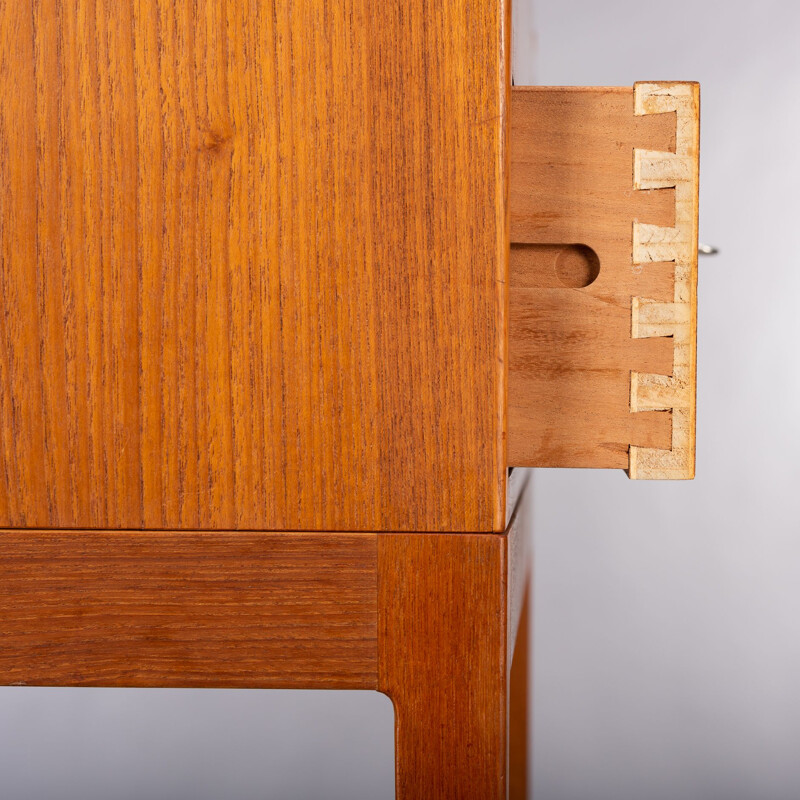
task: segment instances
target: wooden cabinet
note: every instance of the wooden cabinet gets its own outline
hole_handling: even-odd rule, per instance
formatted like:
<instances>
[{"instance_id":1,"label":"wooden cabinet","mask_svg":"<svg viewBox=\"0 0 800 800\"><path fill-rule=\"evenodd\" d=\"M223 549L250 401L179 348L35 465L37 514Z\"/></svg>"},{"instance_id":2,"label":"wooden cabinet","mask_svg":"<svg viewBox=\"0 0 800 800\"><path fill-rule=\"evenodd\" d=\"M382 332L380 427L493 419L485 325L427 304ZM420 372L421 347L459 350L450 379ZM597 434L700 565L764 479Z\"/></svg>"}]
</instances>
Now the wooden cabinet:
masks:
<instances>
[{"instance_id":1,"label":"wooden cabinet","mask_svg":"<svg viewBox=\"0 0 800 800\"><path fill-rule=\"evenodd\" d=\"M0 527L324 530L502 530L505 523L505 282L508 242L505 190L508 86L506 5L498 0L442 4L299 0L253 3L242 0L101 0L69 4L20 0L2 8L0 40L0 274L3 307L0 322Z\"/></svg>"},{"instance_id":2,"label":"wooden cabinet","mask_svg":"<svg viewBox=\"0 0 800 800\"><path fill-rule=\"evenodd\" d=\"M634 477L689 477L693 469L697 173L697 87L691 84L642 84L621 90L510 90L508 5L504 0L421 3L211 0L18 0L0 5L0 498L0 681L13 684L372 688L391 695L397 715L398 798L523 796L525 635L516 637L527 594L525 473L514 466L622 466Z\"/></svg>"}]
</instances>

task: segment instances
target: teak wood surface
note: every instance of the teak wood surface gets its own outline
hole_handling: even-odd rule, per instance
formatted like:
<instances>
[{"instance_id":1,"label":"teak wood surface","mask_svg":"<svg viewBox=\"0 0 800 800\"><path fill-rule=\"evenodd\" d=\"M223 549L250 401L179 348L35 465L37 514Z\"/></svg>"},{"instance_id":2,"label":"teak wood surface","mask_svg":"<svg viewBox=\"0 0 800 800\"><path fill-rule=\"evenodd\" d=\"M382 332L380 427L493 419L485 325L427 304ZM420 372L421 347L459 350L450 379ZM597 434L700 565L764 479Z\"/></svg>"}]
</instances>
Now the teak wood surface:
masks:
<instances>
[{"instance_id":1,"label":"teak wood surface","mask_svg":"<svg viewBox=\"0 0 800 800\"><path fill-rule=\"evenodd\" d=\"M96 0L92 3L18 0L0 4L0 527L13 528L503 531L505 515L505 297L508 239L506 194L509 4L498 0L440 3L291 0Z\"/></svg>"},{"instance_id":2,"label":"teak wood surface","mask_svg":"<svg viewBox=\"0 0 800 800\"><path fill-rule=\"evenodd\" d=\"M696 343L697 142L698 100L697 84L638 84L633 88L519 87L512 90L510 189L511 239L509 313L508 460L513 466L598 467L629 469L632 477L692 477L694 469L694 355ZM642 163L649 172L639 179Z\"/></svg>"},{"instance_id":3,"label":"teak wood surface","mask_svg":"<svg viewBox=\"0 0 800 800\"><path fill-rule=\"evenodd\" d=\"M518 754L525 746L525 728L515 724L512 732L522 741L510 741L509 709L525 701L524 686L515 679L516 696L511 696L511 668L527 580L527 564L523 542L527 534L527 498L523 490L505 535L479 534L379 535L379 688L393 699L396 718L396 798L507 798L510 784L516 789L512 797L522 799L521 788L525 786L524 761ZM514 779L509 781L509 762L514 753Z\"/></svg>"},{"instance_id":4,"label":"teak wood surface","mask_svg":"<svg viewBox=\"0 0 800 800\"><path fill-rule=\"evenodd\" d=\"M0 650L0 683L27 685L174 687L376 688L378 547L375 534L262 533L222 532L16 531L0 531L0 618L2 622L2 646Z\"/></svg>"}]
</instances>

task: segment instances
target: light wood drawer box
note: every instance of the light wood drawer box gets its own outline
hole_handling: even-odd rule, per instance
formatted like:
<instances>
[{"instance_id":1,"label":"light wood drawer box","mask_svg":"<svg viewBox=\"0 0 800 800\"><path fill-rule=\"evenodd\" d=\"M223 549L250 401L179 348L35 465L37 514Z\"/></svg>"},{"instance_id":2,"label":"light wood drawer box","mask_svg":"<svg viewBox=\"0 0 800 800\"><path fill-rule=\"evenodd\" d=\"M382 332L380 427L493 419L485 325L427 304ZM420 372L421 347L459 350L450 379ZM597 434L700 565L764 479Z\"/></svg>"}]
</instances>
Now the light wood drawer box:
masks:
<instances>
[{"instance_id":1,"label":"light wood drawer box","mask_svg":"<svg viewBox=\"0 0 800 800\"><path fill-rule=\"evenodd\" d=\"M511 243L509 283L509 462L516 465L555 467L619 467L635 478L691 478L694 474L695 384L699 120L699 86L688 83L638 84L631 88L519 88L512 91L510 187Z\"/></svg>"}]
</instances>

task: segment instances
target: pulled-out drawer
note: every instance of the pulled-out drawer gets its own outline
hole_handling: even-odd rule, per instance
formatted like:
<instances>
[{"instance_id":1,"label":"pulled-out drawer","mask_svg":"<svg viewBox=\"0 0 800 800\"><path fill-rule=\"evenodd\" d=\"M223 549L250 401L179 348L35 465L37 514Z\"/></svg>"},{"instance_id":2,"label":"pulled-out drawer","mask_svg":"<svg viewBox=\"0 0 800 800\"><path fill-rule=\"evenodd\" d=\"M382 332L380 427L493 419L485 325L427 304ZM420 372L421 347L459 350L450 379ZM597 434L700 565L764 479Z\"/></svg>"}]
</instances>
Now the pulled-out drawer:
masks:
<instances>
[{"instance_id":1,"label":"pulled-out drawer","mask_svg":"<svg viewBox=\"0 0 800 800\"><path fill-rule=\"evenodd\" d=\"M693 478L694 471L699 113L699 86L693 83L638 83L632 88L516 88L512 91L510 191L511 234L509 316L508 461L513 466L625 468L632 478Z\"/></svg>"}]
</instances>

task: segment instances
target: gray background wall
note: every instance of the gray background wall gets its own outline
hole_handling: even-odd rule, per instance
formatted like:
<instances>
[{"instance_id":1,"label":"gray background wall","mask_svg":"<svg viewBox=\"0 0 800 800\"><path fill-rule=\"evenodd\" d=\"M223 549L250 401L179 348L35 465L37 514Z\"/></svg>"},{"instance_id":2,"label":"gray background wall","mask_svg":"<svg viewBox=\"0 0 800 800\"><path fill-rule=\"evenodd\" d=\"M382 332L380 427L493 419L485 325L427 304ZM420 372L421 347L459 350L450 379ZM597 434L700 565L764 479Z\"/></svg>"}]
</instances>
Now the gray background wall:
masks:
<instances>
[{"instance_id":1,"label":"gray background wall","mask_svg":"<svg viewBox=\"0 0 800 800\"><path fill-rule=\"evenodd\" d=\"M536 535L535 780L537 800L670 800L689 799L761 800L800 799L800 416L800 258L795 238L800 222L800 129L800 4L788 0L756 3L622 0L541 0L534 9L518 2L515 76L518 83L625 85L647 79L688 79L701 81L701 240L719 246L722 254L700 261L699 368L697 479L692 483L634 484L619 473L541 471L536 474Z\"/></svg>"},{"instance_id":2,"label":"gray background wall","mask_svg":"<svg viewBox=\"0 0 800 800\"><path fill-rule=\"evenodd\" d=\"M800 474L798 402L800 395L800 259L797 251L800 96L800 5L789 0L756 3L673 0L669 3L574 0L515 1L516 83L628 85L639 79L695 79L703 82L701 239L719 246L723 254L701 262L698 436L698 478L691 484L633 484L620 473L539 471L535 476L535 793L537 800L796 800L800 795ZM376 693L7 689L0 689L0 795L4 800L185 798L191 800L382 798L393 795L393 722L390 702Z\"/></svg>"}]
</instances>

